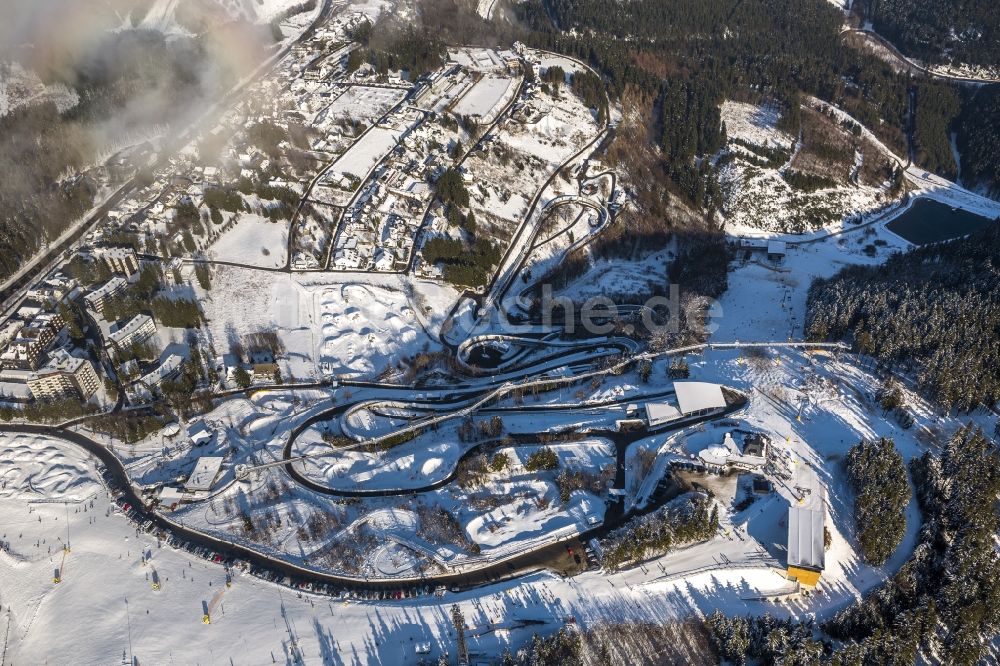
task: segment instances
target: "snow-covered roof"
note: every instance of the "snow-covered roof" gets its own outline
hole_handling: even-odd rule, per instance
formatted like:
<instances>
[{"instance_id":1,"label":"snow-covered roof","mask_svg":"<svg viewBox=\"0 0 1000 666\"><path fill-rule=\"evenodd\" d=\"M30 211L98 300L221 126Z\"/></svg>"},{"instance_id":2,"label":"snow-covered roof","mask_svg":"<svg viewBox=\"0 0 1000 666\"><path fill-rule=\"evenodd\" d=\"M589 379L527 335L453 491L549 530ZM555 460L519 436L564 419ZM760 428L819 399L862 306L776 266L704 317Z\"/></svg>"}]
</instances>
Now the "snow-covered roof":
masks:
<instances>
[{"instance_id":1,"label":"snow-covered roof","mask_svg":"<svg viewBox=\"0 0 1000 666\"><path fill-rule=\"evenodd\" d=\"M212 432L204 421L199 421L188 427L188 435L191 439L196 444L210 440L212 436Z\"/></svg>"},{"instance_id":2,"label":"snow-covered roof","mask_svg":"<svg viewBox=\"0 0 1000 666\"><path fill-rule=\"evenodd\" d=\"M773 240L769 240L767 244L767 254L780 254L782 255L786 253L786 243L783 241Z\"/></svg>"},{"instance_id":3,"label":"snow-covered roof","mask_svg":"<svg viewBox=\"0 0 1000 666\"><path fill-rule=\"evenodd\" d=\"M198 459L195 467L184 486L186 490L190 492L201 491L209 491L214 482L223 462L223 457L219 456L205 456Z\"/></svg>"},{"instance_id":4,"label":"snow-covered roof","mask_svg":"<svg viewBox=\"0 0 1000 666\"><path fill-rule=\"evenodd\" d=\"M720 385L703 382L674 382L674 386L677 400L681 413L686 415L698 411L725 407L726 403Z\"/></svg>"},{"instance_id":5,"label":"snow-covered roof","mask_svg":"<svg viewBox=\"0 0 1000 666\"><path fill-rule=\"evenodd\" d=\"M792 505L789 511L787 553L788 551L788 565L798 567L817 570L822 570L825 564L824 551L824 511L821 504L819 508L803 507Z\"/></svg>"},{"instance_id":6,"label":"snow-covered roof","mask_svg":"<svg viewBox=\"0 0 1000 666\"><path fill-rule=\"evenodd\" d=\"M723 443L709 446L699 452L698 457L707 464L720 466L733 465L748 469L761 468L766 462L766 458L762 456L746 455L739 449L731 434L727 432L724 436Z\"/></svg>"},{"instance_id":7,"label":"snow-covered roof","mask_svg":"<svg viewBox=\"0 0 1000 666\"><path fill-rule=\"evenodd\" d=\"M729 462L731 452L724 446L716 444L705 448L698 453L698 457L705 463L714 465L723 466Z\"/></svg>"},{"instance_id":8,"label":"snow-covered roof","mask_svg":"<svg viewBox=\"0 0 1000 666\"><path fill-rule=\"evenodd\" d=\"M655 426L676 419L682 415L675 406L665 402L647 402L645 405L647 420L650 426Z\"/></svg>"},{"instance_id":9,"label":"snow-covered roof","mask_svg":"<svg viewBox=\"0 0 1000 666\"><path fill-rule=\"evenodd\" d=\"M824 564L825 490L812 468L804 464L798 466L793 482L800 495L799 502L790 506L788 528L788 565L818 570L823 570Z\"/></svg>"},{"instance_id":10,"label":"snow-covered roof","mask_svg":"<svg viewBox=\"0 0 1000 666\"><path fill-rule=\"evenodd\" d=\"M158 498L161 503L168 506L178 503L183 500L185 496L181 489L169 486L165 486L159 491Z\"/></svg>"}]
</instances>

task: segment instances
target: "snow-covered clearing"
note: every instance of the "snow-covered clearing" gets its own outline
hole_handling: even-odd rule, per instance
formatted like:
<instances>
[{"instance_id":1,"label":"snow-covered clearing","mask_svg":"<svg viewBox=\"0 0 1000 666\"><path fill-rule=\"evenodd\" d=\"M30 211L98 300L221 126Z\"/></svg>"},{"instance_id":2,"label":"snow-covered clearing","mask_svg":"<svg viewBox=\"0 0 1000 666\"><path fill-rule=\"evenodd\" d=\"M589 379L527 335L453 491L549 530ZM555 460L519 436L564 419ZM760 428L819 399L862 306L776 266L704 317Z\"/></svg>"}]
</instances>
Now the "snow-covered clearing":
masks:
<instances>
[{"instance_id":1,"label":"snow-covered clearing","mask_svg":"<svg viewBox=\"0 0 1000 666\"><path fill-rule=\"evenodd\" d=\"M808 122L809 135L817 145L805 147L820 153L802 153L802 141L778 129L779 113L772 107L726 101L721 108L729 142L719 158L724 215L728 232L741 235L755 235L779 233L836 232L846 228L847 220L860 218L888 207L895 199L888 189L888 165L896 164L896 158L879 142L864 133L855 137L837 123L849 121L831 112L820 113L812 108L803 108L803 132ZM802 188L789 177L793 175L818 179L820 187ZM843 166L828 156L833 153L843 154Z\"/></svg>"},{"instance_id":2,"label":"snow-covered clearing","mask_svg":"<svg viewBox=\"0 0 1000 666\"><path fill-rule=\"evenodd\" d=\"M756 146L787 150L796 138L776 127L780 117L780 111L772 106L765 106L727 100L721 106L721 119L725 126L728 138L747 142Z\"/></svg>"},{"instance_id":3,"label":"snow-covered clearing","mask_svg":"<svg viewBox=\"0 0 1000 666\"><path fill-rule=\"evenodd\" d=\"M53 102L61 113L75 107L79 102L79 94L62 83L45 84L34 71L26 70L23 65L17 62L6 62L0 76L0 118L17 108L29 103Z\"/></svg>"},{"instance_id":4,"label":"snow-covered clearing","mask_svg":"<svg viewBox=\"0 0 1000 666\"><path fill-rule=\"evenodd\" d=\"M486 72L501 70L504 66L503 60L495 50L482 48L470 47L461 47L448 49L449 60L471 69Z\"/></svg>"},{"instance_id":5,"label":"snow-covered clearing","mask_svg":"<svg viewBox=\"0 0 1000 666\"><path fill-rule=\"evenodd\" d=\"M256 214L242 214L234 226L215 241L207 254L213 259L267 268L282 268L286 262L289 224L287 220L273 221Z\"/></svg>"},{"instance_id":6,"label":"snow-covered clearing","mask_svg":"<svg viewBox=\"0 0 1000 666\"><path fill-rule=\"evenodd\" d=\"M477 7L477 13L483 18L487 20L491 19L499 0L478 0Z\"/></svg>"},{"instance_id":7,"label":"snow-covered clearing","mask_svg":"<svg viewBox=\"0 0 1000 666\"><path fill-rule=\"evenodd\" d=\"M802 339L808 287L816 277L829 277L845 266L856 264L881 264L891 253L907 249L910 245L884 228L884 224L877 224L862 230L813 242L787 246L787 256L779 266L772 265L761 259L753 259L734 265L728 288L719 301L711 322L716 328L712 338L721 341L769 341L790 339Z\"/></svg>"},{"instance_id":8,"label":"snow-covered clearing","mask_svg":"<svg viewBox=\"0 0 1000 666\"><path fill-rule=\"evenodd\" d=\"M323 186L313 190L313 197L319 201L337 206L346 206L354 196L358 189L378 163L385 158L396 145L403 131L377 126L370 129L338 158L323 175L319 184Z\"/></svg>"},{"instance_id":9,"label":"snow-covered clearing","mask_svg":"<svg viewBox=\"0 0 1000 666\"><path fill-rule=\"evenodd\" d=\"M483 122L490 122L502 106L503 101L508 100L512 90L517 83L514 79L507 77L485 76L476 83L454 106L453 112L461 116L473 116L481 118Z\"/></svg>"},{"instance_id":10,"label":"snow-covered clearing","mask_svg":"<svg viewBox=\"0 0 1000 666\"><path fill-rule=\"evenodd\" d=\"M587 70L579 61L553 52L535 50L531 52L533 57L537 59L538 65L543 72L554 66L562 68L567 76L577 72L582 72Z\"/></svg>"},{"instance_id":11,"label":"snow-covered clearing","mask_svg":"<svg viewBox=\"0 0 1000 666\"><path fill-rule=\"evenodd\" d=\"M338 97L325 109L325 113L331 118L346 118L369 123L382 116L405 96L405 91L393 88L373 87L355 85L350 87Z\"/></svg>"},{"instance_id":12,"label":"snow-covered clearing","mask_svg":"<svg viewBox=\"0 0 1000 666\"><path fill-rule=\"evenodd\" d=\"M660 288L665 282L667 268L675 253L671 247L649 253L634 260L624 259L598 259L593 262L587 272L571 282L566 288L558 291L557 296L566 296L580 303L598 296L624 299L654 291L653 287Z\"/></svg>"},{"instance_id":13,"label":"snow-covered clearing","mask_svg":"<svg viewBox=\"0 0 1000 666\"><path fill-rule=\"evenodd\" d=\"M466 160L464 167L476 176L476 185L470 188L471 204L479 226L499 239L510 238L517 250L507 255L508 260L500 271L507 272L527 250L546 204L559 193L575 193L575 183L568 177L549 180L559 167L596 140L602 132L593 114L575 94L565 91L558 97L539 93L515 113L513 121L505 123L493 135L492 145L484 152L476 151ZM531 220L524 219L537 195L537 205L533 210ZM551 186L539 189L551 181Z\"/></svg>"},{"instance_id":14,"label":"snow-covered clearing","mask_svg":"<svg viewBox=\"0 0 1000 666\"><path fill-rule=\"evenodd\" d=\"M335 162L328 177L336 181L341 177L349 174L362 179L391 149L395 145L399 134L377 126L370 131L356 143Z\"/></svg>"}]
</instances>

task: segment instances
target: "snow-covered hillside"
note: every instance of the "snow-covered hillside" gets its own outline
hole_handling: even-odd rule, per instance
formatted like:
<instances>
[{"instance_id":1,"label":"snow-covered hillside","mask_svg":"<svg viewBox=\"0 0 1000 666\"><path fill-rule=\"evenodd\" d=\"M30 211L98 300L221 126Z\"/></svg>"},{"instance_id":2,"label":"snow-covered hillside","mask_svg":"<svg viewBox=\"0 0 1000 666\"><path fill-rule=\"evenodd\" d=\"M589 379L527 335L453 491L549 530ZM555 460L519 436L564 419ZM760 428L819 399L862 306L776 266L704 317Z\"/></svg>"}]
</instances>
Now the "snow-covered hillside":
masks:
<instances>
[{"instance_id":1,"label":"snow-covered hillside","mask_svg":"<svg viewBox=\"0 0 1000 666\"><path fill-rule=\"evenodd\" d=\"M727 228L733 233L754 234L762 232L801 233L825 229L833 231L841 229L847 221L881 209L895 201L890 182L896 160L851 121L804 106L801 110L801 128L797 138L779 129L780 112L770 107L729 101L722 105L722 119L727 131L728 143L718 158Z\"/></svg>"}]
</instances>

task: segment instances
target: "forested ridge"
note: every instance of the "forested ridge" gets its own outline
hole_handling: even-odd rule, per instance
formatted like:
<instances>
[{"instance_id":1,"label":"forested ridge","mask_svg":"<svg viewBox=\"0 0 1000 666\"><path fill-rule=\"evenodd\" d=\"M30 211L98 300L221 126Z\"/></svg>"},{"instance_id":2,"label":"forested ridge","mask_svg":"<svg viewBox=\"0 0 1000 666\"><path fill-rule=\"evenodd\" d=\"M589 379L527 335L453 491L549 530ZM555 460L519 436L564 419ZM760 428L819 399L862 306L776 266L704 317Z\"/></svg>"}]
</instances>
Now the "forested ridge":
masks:
<instances>
[{"instance_id":1,"label":"forested ridge","mask_svg":"<svg viewBox=\"0 0 1000 666\"><path fill-rule=\"evenodd\" d=\"M923 81L917 84L915 91L914 139L914 161L928 170L952 180L958 177L958 168L953 155L950 138L955 122L961 111L961 98L951 85L939 82Z\"/></svg>"},{"instance_id":2,"label":"forested ridge","mask_svg":"<svg viewBox=\"0 0 1000 666\"><path fill-rule=\"evenodd\" d=\"M806 331L810 340L850 338L859 352L870 355L886 365L915 372L918 388L942 408L966 410L996 403L1000 395L1000 224L994 224L979 233L948 243L923 247L890 257L885 264L876 267L850 266L829 279L817 279L808 291Z\"/></svg>"},{"instance_id":3,"label":"forested ridge","mask_svg":"<svg viewBox=\"0 0 1000 666\"><path fill-rule=\"evenodd\" d=\"M1000 196L1000 83L980 88L966 105L958 123L957 146L961 155L961 176L963 184L970 186L981 186L990 190L994 196Z\"/></svg>"},{"instance_id":4,"label":"forested ridge","mask_svg":"<svg viewBox=\"0 0 1000 666\"><path fill-rule=\"evenodd\" d=\"M545 3L535 0L517 6L523 22L533 30L529 40L544 48L567 53L590 63L606 78L611 95L618 96L630 89L655 100L649 124L654 128L664 155L664 170L675 192L696 206L718 207L710 187L715 177L695 163L694 156L717 151L724 143L718 107L728 95L746 93L753 85L797 106L795 91L800 87L816 88L823 79L836 86L835 77L827 62L842 50L837 36L840 14L829 4L776 0L784 9L756 0L681 0L669 3L641 0L623 5L613 0L556 0ZM801 29L815 36L808 43L794 36Z\"/></svg>"},{"instance_id":5,"label":"forested ridge","mask_svg":"<svg viewBox=\"0 0 1000 666\"><path fill-rule=\"evenodd\" d=\"M909 56L933 62L951 62L1000 67L1000 13L995 0L868 0L863 5L876 30Z\"/></svg>"},{"instance_id":6,"label":"forested ridge","mask_svg":"<svg viewBox=\"0 0 1000 666\"><path fill-rule=\"evenodd\" d=\"M74 219L91 206L94 194L93 186L85 180L68 181L60 185L58 181L64 171L80 167L85 161L89 148L89 138L77 123L63 120L54 103L21 107L0 118L0 248L0 278L10 275L28 258L36 252L44 239L54 239Z\"/></svg>"},{"instance_id":7,"label":"forested ridge","mask_svg":"<svg viewBox=\"0 0 1000 666\"><path fill-rule=\"evenodd\" d=\"M695 156L713 153L726 142L720 125L718 107L725 98L775 103L785 111L784 130L797 134L797 108L803 92L840 106L880 137L897 154L906 156L911 82L873 54L846 44L841 36L844 14L823 0L679 0L667 3L643 0L623 4L614 0L530 0L515 7L521 22L532 30L526 39L538 46L572 55L589 63L605 77L612 97L633 90L654 101L648 121L663 153L663 171L670 189L696 208L716 209L718 205L714 174ZM958 173L949 142L964 100L951 84L915 80L914 159L920 165L950 177Z\"/></svg>"},{"instance_id":8,"label":"forested ridge","mask_svg":"<svg viewBox=\"0 0 1000 666\"><path fill-rule=\"evenodd\" d=\"M883 438L876 441L864 440L850 449L847 458L848 477L855 492L855 516L861 552L867 561L876 566L882 566L898 547L905 533L906 525L905 510L910 498L910 493L904 461L891 439Z\"/></svg>"}]
</instances>

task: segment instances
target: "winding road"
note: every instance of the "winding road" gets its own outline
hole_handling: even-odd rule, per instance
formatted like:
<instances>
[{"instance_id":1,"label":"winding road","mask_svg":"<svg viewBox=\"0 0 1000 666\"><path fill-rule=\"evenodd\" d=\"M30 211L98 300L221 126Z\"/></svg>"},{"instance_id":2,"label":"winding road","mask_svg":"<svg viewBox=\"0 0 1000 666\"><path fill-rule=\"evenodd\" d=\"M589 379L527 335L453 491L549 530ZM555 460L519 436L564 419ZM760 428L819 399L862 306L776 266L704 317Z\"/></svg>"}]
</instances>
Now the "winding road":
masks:
<instances>
[{"instance_id":1,"label":"winding road","mask_svg":"<svg viewBox=\"0 0 1000 666\"><path fill-rule=\"evenodd\" d=\"M913 60L905 55L891 42L873 30L849 28L840 32L841 36L854 35L861 35L864 39L873 41L879 46L889 51L891 57L900 68L912 74L919 74L942 80L960 84L980 86L1000 82L1000 79L993 77L982 77L954 75L928 68L924 65Z\"/></svg>"},{"instance_id":2,"label":"winding road","mask_svg":"<svg viewBox=\"0 0 1000 666\"><path fill-rule=\"evenodd\" d=\"M162 514L147 508L119 458L107 447L79 432L51 426L24 424L20 425L4 424L0 431L31 434L60 439L82 449L100 461L106 470L105 479L111 489L131 505L131 519L138 524L148 521L161 533L173 535L179 541L208 548L228 560L243 560L258 573L271 571L286 578L285 582L294 588L306 583L328 593L369 594L374 591L425 590L431 585L443 585L465 589L519 576L542 566L550 557L562 553L565 541L588 538L612 528L627 519L631 514L619 513L615 520L587 532L569 534L553 542L463 571L448 572L427 576L384 579L329 573L267 555L248 545L196 530L176 522ZM452 470L448 477L423 488L398 491L371 491L355 492L332 489L315 483L297 472L292 465L283 461L286 469L292 479L306 488L322 494L344 497L407 496L439 488L453 481L456 471ZM615 432L594 433L614 440L619 452L617 478L624 478L624 451L630 441L649 435L644 432L623 434ZM333 417L349 408L349 403L318 413L295 427L284 450L287 455L296 437L315 422ZM676 423L671 429L689 426L709 418L720 418L744 406L744 402L732 405L727 412ZM464 458L492 442L480 442L464 453ZM521 443L529 443L530 436L523 436Z\"/></svg>"},{"instance_id":3,"label":"winding road","mask_svg":"<svg viewBox=\"0 0 1000 666\"><path fill-rule=\"evenodd\" d=\"M569 534L551 543L526 552L518 552L503 560L491 562L473 570L447 572L430 576L384 579L375 579L331 573L296 564L262 553L250 545L192 529L146 507L119 458L107 447L81 433L56 426L25 424L3 424L0 431L33 434L60 439L82 449L99 460L106 469L105 478L110 488L132 506L132 519L140 524L147 521L162 534L170 534L182 542L208 548L227 559L244 561L258 573L272 572L285 578L285 582L293 586L309 584L329 593L344 591L362 596L376 591L425 590L431 584L467 588L511 578L541 567L548 558L561 552L565 541L597 535L619 524L633 515L622 511L620 505L613 505L608 511L603 525L581 534ZM624 488L624 453L629 443L640 437L649 436L649 432L621 433L616 431L590 434L608 438L616 444L617 452L616 488ZM844 348L840 343L714 343L681 348L668 353L685 353L710 348L733 348L754 346ZM317 412L294 428L284 449L288 457L295 440L310 425L343 413L354 403L346 403ZM293 480L314 491L329 495L354 496L350 493L324 487L300 475L288 459L280 461ZM663 430L690 426L706 419L721 418L743 407L747 399L733 403L724 412L668 424ZM483 386L452 387L460 400L464 394L485 391ZM359 383L360 385L413 392L416 388ZM565 378L549 378L534 381L580 381L586 374ZM621 362L626 364L642 358L653 358L664 355L645 353ZM394 494L407 496L434 489L429 487L424 489L398 491ZM449 478L434 484L435 489L455 478L452 473ZM612 367L599 372L611 372Z\"/></svg>"}]
</instances>

